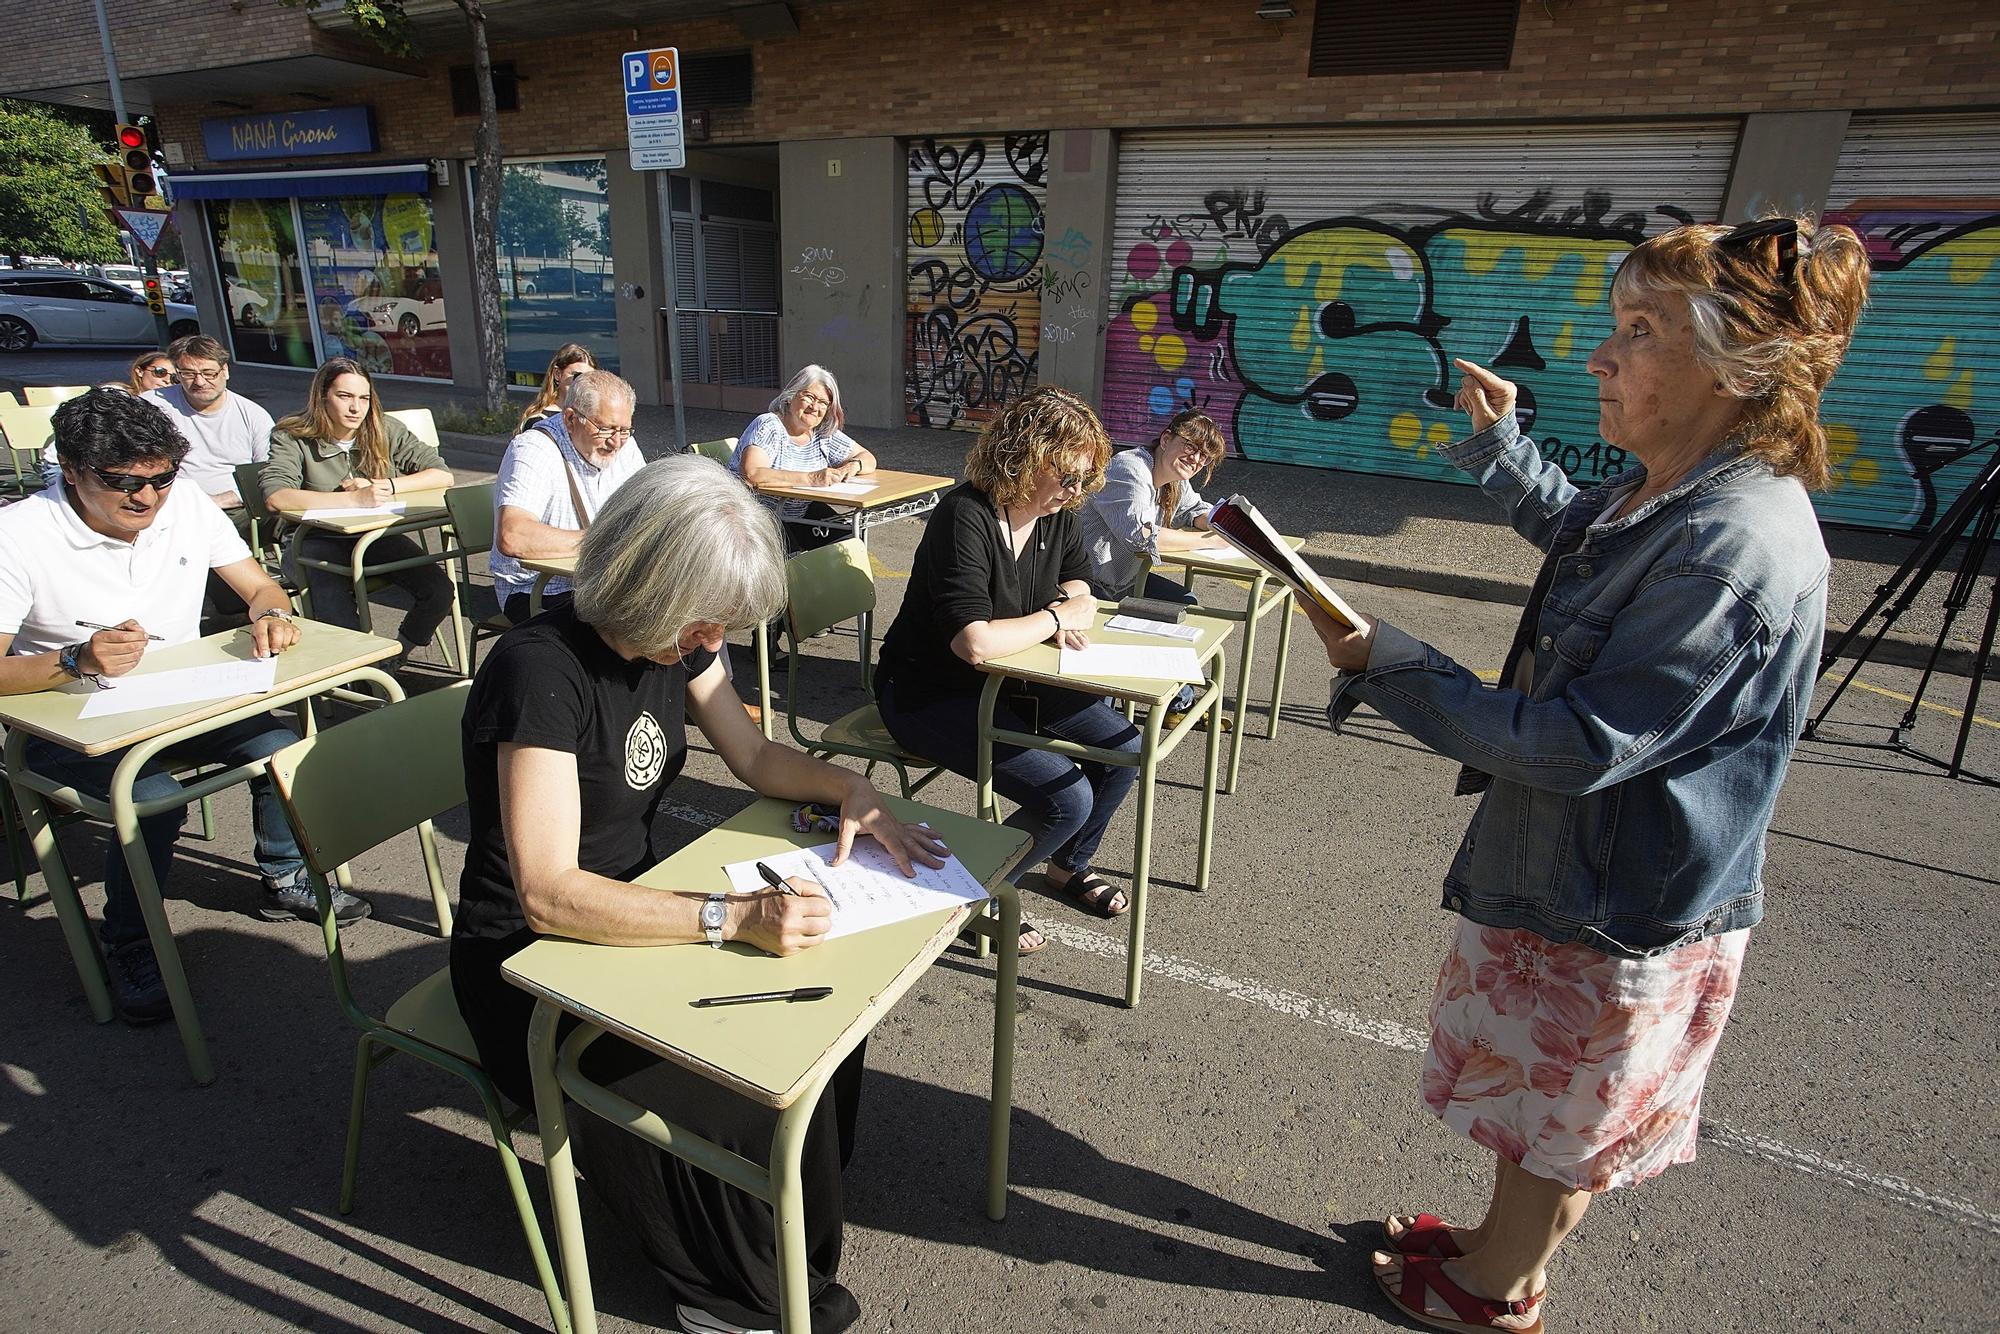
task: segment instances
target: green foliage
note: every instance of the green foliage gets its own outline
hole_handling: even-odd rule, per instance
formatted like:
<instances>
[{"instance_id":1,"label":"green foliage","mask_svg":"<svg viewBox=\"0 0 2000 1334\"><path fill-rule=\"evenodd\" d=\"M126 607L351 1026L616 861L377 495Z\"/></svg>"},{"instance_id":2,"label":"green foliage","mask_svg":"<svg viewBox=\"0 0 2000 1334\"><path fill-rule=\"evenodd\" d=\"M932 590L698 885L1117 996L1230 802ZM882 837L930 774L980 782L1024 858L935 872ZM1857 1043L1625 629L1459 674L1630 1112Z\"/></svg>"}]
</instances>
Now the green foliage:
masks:
<instances>
[{"instance_id":1,"label":"green foliage","mask_svg":"<svg viewBox=\"0 0 2000 1334\"><path fill-rule=\"evenodd\" d=\"M453 405L434 411L435 424L440 431L490 437L512 438L519 414L519 407L502 406L496 409L482 409Z\"/></svg>"},{"instance_id":2,"label":"green foliage","mask_svg":"<svg viewBox=\"0 0 2000 1334\"><path fill-rule=\"evenodd\" d=\"M0 99L0 163L8 164L0 174L0 252L12 257L36 255L68 261L116 263L127 259L114 227L105 216L92 172L93 165L112 160L90 131L37 104Z\"/></svg>"},{"instance_id":3,"label":"green foliage","mask_svg":"<svg viewBox=\"0 0 2000 1334\"><path fill-rule=\"evenodd\" d=\"M358 31L386 53L406 57L418 55L402 0L338 0L338 6L355 24ZM311 11L333 0L278 0L283 7L304 9Z\"/></svg>"},{"instance_id":4,"label":"green foliage","mask_svg":"<svg viewBox=\"0 0 2000 1334\"><path fill-rule=\"evenodd\" d=\"M517 253L547 256L567 255L573 246L592 240L593 232L581 208L563 199L559 190L543 182L533 170L510 166L504 172L497 238L502 246Z\"/></svg>"}]
</instances>

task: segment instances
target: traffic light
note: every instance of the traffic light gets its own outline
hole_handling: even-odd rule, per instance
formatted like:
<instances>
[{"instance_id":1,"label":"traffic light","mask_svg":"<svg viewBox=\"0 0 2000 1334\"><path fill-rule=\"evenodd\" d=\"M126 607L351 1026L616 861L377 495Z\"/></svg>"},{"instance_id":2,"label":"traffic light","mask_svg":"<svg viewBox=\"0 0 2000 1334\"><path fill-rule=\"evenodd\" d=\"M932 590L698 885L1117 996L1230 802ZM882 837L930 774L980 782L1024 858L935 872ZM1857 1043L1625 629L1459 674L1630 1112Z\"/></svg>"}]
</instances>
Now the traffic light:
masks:
<instances>
[{"instance_id":1,"label":"traffic light","mask_svg":"<svg viewBox=\"0 0 2000 1334\"><path fill-rule=\"evenodd\" d=\"M126 190L132 207L141 206L146 198L158 193L159 187L146 132L138 125L121 123L115 127L116 154L126 173Z\"/></svg>"},{"instance_id":2,"label":"traffic light","mask_svg":"<svg viewBox=\"0 0 2000 1334\"><path fill-rule=\"evenodd\" d=\"M155 315L164 315L166 311L165 298L160 278L155 274L148 274L144 279L144 291L149 310Z\"/></svg>"},{"instance_id":3,"label":"traffic light","mask_svg":"<svg viewBox=\"0 0 2000 1334\"><path fill-rule=\"evenodd\" d=\"M93 171L97 179L99 189L108 207L115 208L129 207L131 203L127 168L117 164L105 163L94 166Z\"/></svg>"}]
</instances>

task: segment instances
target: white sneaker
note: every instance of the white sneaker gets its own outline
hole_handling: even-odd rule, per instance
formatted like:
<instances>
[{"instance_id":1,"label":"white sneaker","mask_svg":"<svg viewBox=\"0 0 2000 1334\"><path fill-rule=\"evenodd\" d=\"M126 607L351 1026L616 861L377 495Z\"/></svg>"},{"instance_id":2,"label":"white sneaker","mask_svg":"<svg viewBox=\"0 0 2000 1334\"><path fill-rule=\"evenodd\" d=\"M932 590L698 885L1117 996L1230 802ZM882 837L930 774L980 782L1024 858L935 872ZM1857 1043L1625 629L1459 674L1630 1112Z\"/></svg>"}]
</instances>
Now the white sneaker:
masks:
<instances>
[{"instance_id":1,"label":"white sneaker","mask_svg":"<svg viewBox=\"0 0 2000 1334\"><path fill-rule=\"evenodd\" d=\"M678 1302L674 1302L674 1320L680 1320L680 1327L688 1334L778 1334L778 1330L753 1330L741 1324L733 1324L717 1316L711 1316L699 1306L683 1306Z\"/></svg>"},{"instance_id":2,"label":"white sneaker","mask_svg":"<svg viewBox=\"0 0 2000 1334\"><path fill-rule=\"evenodd\" d=\"M779 1334L777 1330L749 1328L728 1323L702 1309L682 1304L676 1304L676 1317L681 1329L687 1334Z\"/></svg>"}]
</instances>

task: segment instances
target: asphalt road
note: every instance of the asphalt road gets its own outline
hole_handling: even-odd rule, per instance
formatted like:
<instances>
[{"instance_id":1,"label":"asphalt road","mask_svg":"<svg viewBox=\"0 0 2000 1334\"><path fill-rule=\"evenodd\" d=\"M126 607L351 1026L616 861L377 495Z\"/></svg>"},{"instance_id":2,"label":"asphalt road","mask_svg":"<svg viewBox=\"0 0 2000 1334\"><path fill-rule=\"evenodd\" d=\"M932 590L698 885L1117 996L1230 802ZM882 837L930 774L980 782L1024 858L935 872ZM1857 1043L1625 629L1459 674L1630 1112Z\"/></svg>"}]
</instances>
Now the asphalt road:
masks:
<instances>
[{"instance_id":1,"label":"asphalt road","mask_svg":"<svg viewBox=\"0 0 2000 1334\"><path fill-rule=\"evenodd\" d=\"M1055 943L1023 966L1010 1217L990 1224L981 1211L990 965L954 952L929 971L872 1040L842 1275L861 1299L864 1331L1346 1331L1396 1327L1366 1276L1380 1214L1426 1208L1468 1217L1486 1200L1485 1154L1435 1123L1417 1097L1426 1001L1451 927L1436 890L1470 808L1449 793L1453 768L1366 713L1336 737L1323 720L1326 672L1301 627L1278 738L1248 743L1240 793L1221 801L1213 888L1190 892L1200 748L1171 761L1161 791L1146 998L1135 1012L1117 1005L1125 930L1033 893L1028 906ZM311 928L259 922L242 790L219 799L220 839L182 843L171 912L222 1075L211 1089L191 1087L172 1028L92 1027L37 879L25 904L0 897L0 968L14 1001L0 1053L0 1328L46 1330L532 1330L548 1320L470 1094L428 1068L394 1063L376 1073L356 1212L334 1210L352 1052ZM2000 1246L2000 1120L1994 1113L1997 793L1902 756L1815 741L1800 749L1770 837L1769 918L1754 934L1738 1004L1708 1087L1700 1160L1596 1203L1551 1269L1551 1330L1992 1329ZM379 1006L443 962L412 840L398 840L355 867L378 914L345 934L356 989ZM1360 585L1352 600L1426 636L1476 669L1497 669L1515 608ZM664 1315L658 1282L585 1191L594 1273L605 1330L645 1329ZM694 752L659 839L682 840L748 800L712 754ZM1829 730L1854 739L1900 715L1913 673L1869 666ZM817 640L804 711L822 721L860 702L851 637ZM875 537L885 619L899 600L916 526L898 523ZM1941 678L1920 713L1918 745L1948 749L1966 682ZM1972 729L1971 766L2000 774L2000 699ZM1100 860L1114 880L1130 871L1130 811L1114 823ZM97 832L83 827L63 837L80 878L99 874ZM465 829L456 815L440 829L447 874L456 879ZM970 810L971 785L947 777L929 799Z\"/></svg>"}]
</instances>

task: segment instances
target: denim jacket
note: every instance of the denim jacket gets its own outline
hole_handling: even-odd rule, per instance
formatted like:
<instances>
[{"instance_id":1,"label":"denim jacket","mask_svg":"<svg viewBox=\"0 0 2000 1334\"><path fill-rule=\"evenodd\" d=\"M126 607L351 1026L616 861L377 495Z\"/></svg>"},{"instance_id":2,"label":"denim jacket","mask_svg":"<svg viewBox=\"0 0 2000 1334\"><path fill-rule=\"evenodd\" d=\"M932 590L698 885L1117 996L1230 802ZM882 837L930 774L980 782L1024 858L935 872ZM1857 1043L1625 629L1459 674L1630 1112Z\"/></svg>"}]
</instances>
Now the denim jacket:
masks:
<instances>
[{"instance_id":1,"label":"denim jacket","mask_svg":"<svg viewBox=\"0 0 2000 1334\"><path fill-rule=\"evenodd\" d=\"M1725 447L1695 467L1677 486L1613 523L1597 523L1613 493L1644 478L1637 468L1581 492L1518 431L1511 415L1443 452L1506 509L1517 531L1549 553L1497 688L1403 630L1379 622L1366 669L1336 678L1330 713L1337 719L1364 701L1423 744L1467 766L1459 790L1485 792L1445 878L1443 905L1487 926L1518 927L1622 957L1647 957L1704 937L1751 926L1762 916L1763 841L1793 747L1808 712L1824 631L1828 557L1806 490L1796 478L1778 478L1762 460ZM1524 654L1532 667L1528 692L1510 688Z\"/></svg>"}]
</instances>

